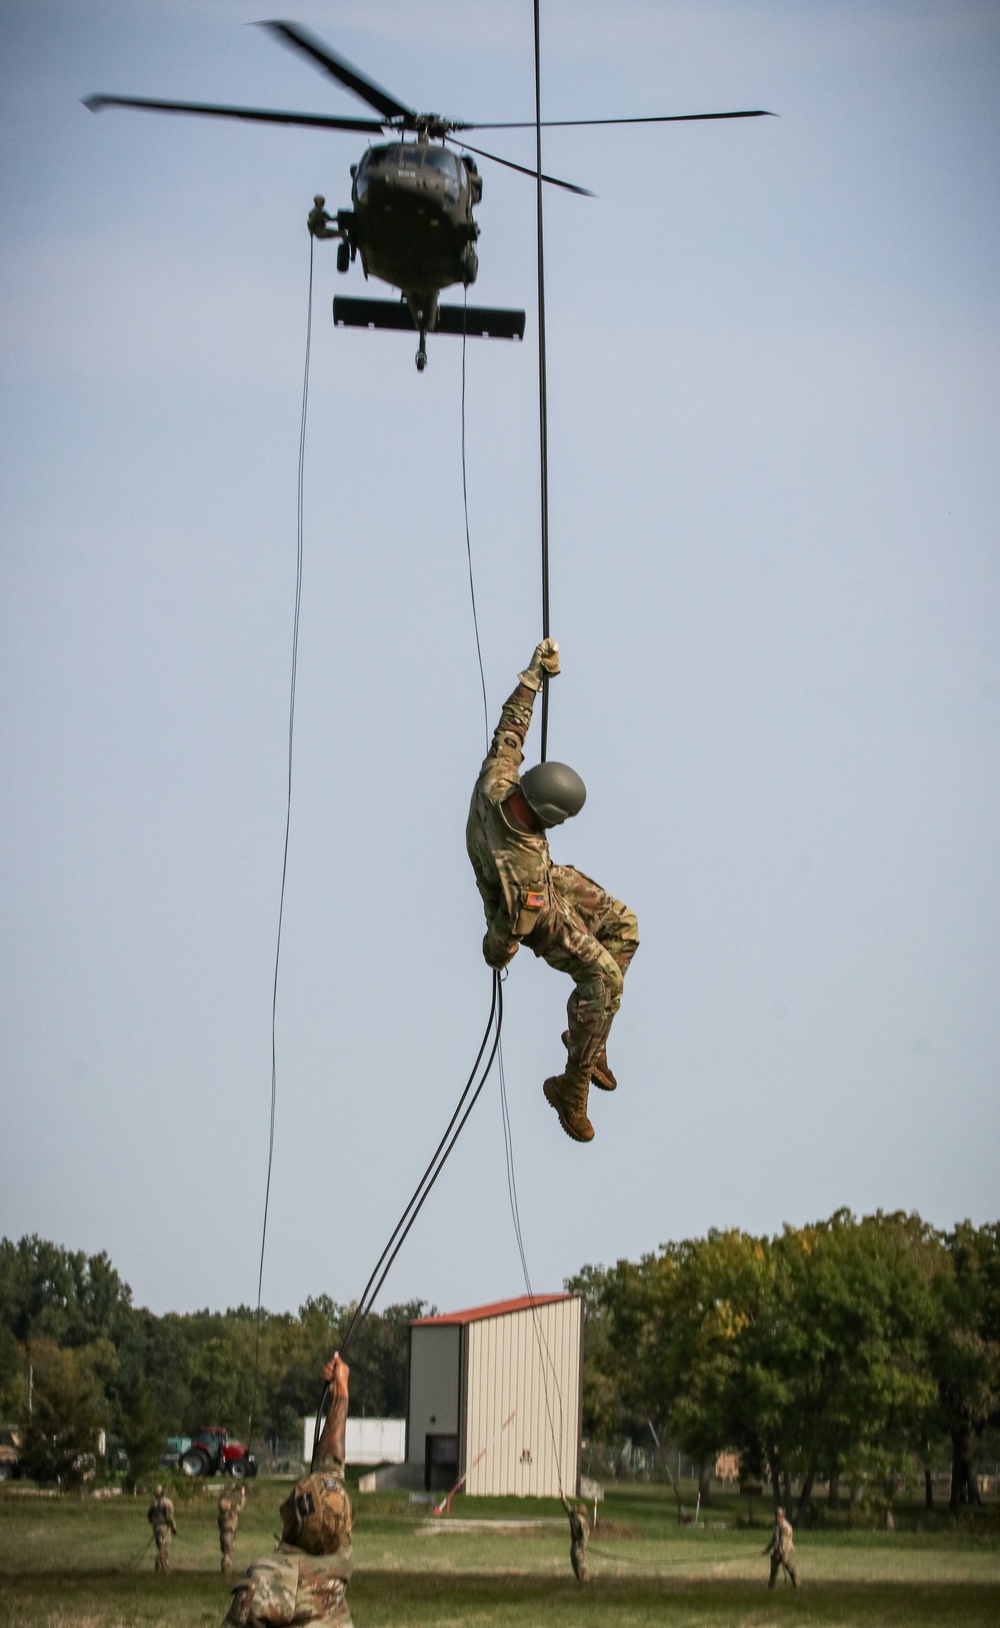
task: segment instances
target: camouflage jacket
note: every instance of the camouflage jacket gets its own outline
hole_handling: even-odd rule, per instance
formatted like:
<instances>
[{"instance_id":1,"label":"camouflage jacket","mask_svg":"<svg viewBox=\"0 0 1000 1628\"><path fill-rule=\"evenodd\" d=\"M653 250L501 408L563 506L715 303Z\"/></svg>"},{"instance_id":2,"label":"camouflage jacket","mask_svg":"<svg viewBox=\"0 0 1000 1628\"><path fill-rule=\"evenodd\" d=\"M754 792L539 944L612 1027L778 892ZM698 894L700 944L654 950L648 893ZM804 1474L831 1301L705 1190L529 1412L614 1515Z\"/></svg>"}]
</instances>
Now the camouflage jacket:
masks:
<instances>
[{"instance_id":1,"label":"camouflage jacket","mask_svg":"<svg viewBox=\"0 0 1000 1628\"><path fill-rule=\"evenodd\" d=\"M519 768L523 760L523 746L530 723L535 692L521 682L505 703L489 752L481 768L473 794L467 825L467 847L486 915L488 935L499 951L495 964L506 964L502 952L531 932L549 898L551 861L545 834L522 831L507 819L502 806L519 782Z\"/></svg>"},{"instance_id":2,"label":"camouflage jacket","mask_svg":"<svg viewBox=\"0 0 1000 1628\"><path fill-rule=\"evenodd\" d=\"M569 1518L571 1541L574 1545L585 1549L589 1535L589 1526L585 1512L579 1507L569 1506L567 1510Z\"/></svg>"},{"instance_id":3,"label":"camouflage jacket","mask_svg":"<svg viewBox=\"0 0 1000 1628\"><path fill-rule=\"evenodd\" d=\"M350 1540L333 1556L313 1556L282 1542L274 1554L255 1563L236 1586L225 1624L237 1628L250 1624L282 1625L315 1625L319 1628L349 1628L350 1614L346 1594L352 1567Z\"/></svg>"},{"instance_id":4,"label":"camouflage jacket","mask_svg":"<svg viewBox=\"0 0 1000 1628\"><path fill-rule=\"evenodd\" d=\"M219 1498L217 1519L220 1533L235 1536L238 1529L241 1504L224 1496Z\"/></svg>"},{"instance_id":5,"label":"camouflage jacket","mask_svg":"<svg viewBox=\"0 0 1000 1628\"><path fill-rule=\"evenodd\" d=\"M159 1528L176 1533L176 1526L173 1501L165 1495L155 1499L147 1511L147 1518L155 1530Z\"/></svg>"},{"instance_id":6,"label":"camouflage jacket","mask_svg":"<svg viewBox=\"0 0 1000 1628\"><path fill-rule=\"evenodd\" d=\"M786 1519L776 1520L769 1546L765 1552L777 1556L784 1561L791 1555L794 1547L792 1526Z\"/></svg>"}]
</instances>

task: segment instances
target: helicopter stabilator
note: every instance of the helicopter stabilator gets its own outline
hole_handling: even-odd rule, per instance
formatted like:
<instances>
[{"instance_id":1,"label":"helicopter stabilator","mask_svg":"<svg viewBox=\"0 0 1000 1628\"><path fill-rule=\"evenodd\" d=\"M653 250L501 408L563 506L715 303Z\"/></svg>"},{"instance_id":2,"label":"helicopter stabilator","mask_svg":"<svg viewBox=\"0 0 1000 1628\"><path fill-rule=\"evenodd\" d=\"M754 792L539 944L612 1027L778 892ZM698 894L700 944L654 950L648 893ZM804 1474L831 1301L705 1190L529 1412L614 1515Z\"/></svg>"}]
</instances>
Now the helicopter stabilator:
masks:
<instances>
[{"instance_id":1,"label":"helicopter stabilator","mask_svg":"<svg viewBox=\"0 0 1000 1628\"><path fill-rule=\"evenodd\" d=\"M400 290L401 301L335 298L334 321L337 326L416 331L420 339L415 363L421 372L427 364L426 335L431 332L510 339L524 337L524 311L439 304L441 290L458 284L467 289L477 280L479 227L472 212L482 199L483 185L473 154L537 180L539 172L459 140L460 153L447 143L453 135L475 130L536 129L535 121L475 123L414 111L358 71L299 25L281 20L259 24L285 45L311 59L317 67L360 98L379 115L378 119L301 113L194 102L97 94L84 99L93 113L110 106L363 133L392 138L370 147L352 167L352 208L329 215L319 194L307 221L314 238L338 238L337 267L344 274L358 258L366 278L374 277ZM542 128L681 122L770 116L763 109L719 113L541 121ZM542 173L541 181L590 197L586 188Z\"/></svg>"}]
</instances>

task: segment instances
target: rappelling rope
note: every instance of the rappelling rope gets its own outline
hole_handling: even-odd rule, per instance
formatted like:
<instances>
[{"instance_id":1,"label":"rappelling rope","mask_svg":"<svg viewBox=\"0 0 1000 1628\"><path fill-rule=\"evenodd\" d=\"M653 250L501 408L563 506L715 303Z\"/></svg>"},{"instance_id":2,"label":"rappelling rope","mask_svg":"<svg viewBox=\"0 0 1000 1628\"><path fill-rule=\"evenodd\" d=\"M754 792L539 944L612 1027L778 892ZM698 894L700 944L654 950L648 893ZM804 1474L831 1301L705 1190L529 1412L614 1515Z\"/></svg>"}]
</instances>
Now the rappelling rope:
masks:
<instances>
[{"instance_id":1,"label":"rappelling rope","mask_svg":"<svg viewBox=\"0 0 1000 1628\"><path fill-rule=\"evenodd\" d=\"M503 1015L503 999L500 973L493 974L493 993L488 1021L475 1063L447 1127L432 1157L379 1258L359 1299L346 1334L339 1346L341 1354L345 1353L361 1323L370 1310L406 1238L454 1148L487 1080L499 1047ZM313 1453L314 1459L323 1421L323 1413L329 1390L327 1385L322 1394L314 1428ZM483 1055L496 1021L492 1045L480 1078L473 1088Z\"/></svg>"},{"instance_id":2,"label":"rappelling rope","mask_svg":"<svg viewBox=\"0 0 1000 1628\"><path fill-rule=\"evenodd\" d=\"M261 1241L255 1327L254 1373L247 1446L249 1452L258 1392L262 1285L274 1144L276 1097L276 1011L283 917L288 861L291 805L295 703L302 581L304 526L304 470L312 327L314 238L310 232L307 317L297 480L297 547L288 731L286 817L273 980L271 1024L271 1086L268 1159Z\"/></svg>"},{"instance_id":3,"label":"rappelling rope","mask_svg":"<svg viewBox=\"0 0 1000 1628\"><path fill-rule=\"evenodd\" d=\"M466 446L466 382L467 300L468 290L466 285L464 292L461 376L461 456L464 523L470 595L484 712L484 723L488 750L490 737L488 704L479 629L470 534L468 500Z\"/></svg>"},{"instance_id":4,"label":"rappelling rope","mask_svg":"<svg viewBox=\"0 0 1000 1628\"><path fill-rule=\"evenodd\" d=\"M534 43L536 130L536 190L539 400L541 539L541 601L543 638L549 637L549 567L546 356L544 278L542 169L540 101L540 0L534 0ZM547 758L549 677L543 672L540 753L541 762Z\"/></svg>"},{"instance_id":5,"label":"rappelling rope","mask_svg":"<svg viewBox=\"0 0 1000 1628\"><path fill-rule=\"evenodd\" d=\"M512 1135L506 1089L502 1043L500 1039L497 1049L501 1110L504 1135L507 1186L516 1241L525 1285L531 1308L535 1335L542 1358L542 1376L546 1411L560 1483L562 1479L560 1444L563 1430L563 1403L556 1370L541 1328L529 1273L521 1228L514 1167ZM464 522L471 606L482 691L486 737L489 743L489 714L477 610L469 520L466 445L466 365L465 334L463 330L461 413L461 449ZM559 1406L559 1433L557 1438L550 1404L546 1365L551 1369Z\"/></svg>"}]
</instances>

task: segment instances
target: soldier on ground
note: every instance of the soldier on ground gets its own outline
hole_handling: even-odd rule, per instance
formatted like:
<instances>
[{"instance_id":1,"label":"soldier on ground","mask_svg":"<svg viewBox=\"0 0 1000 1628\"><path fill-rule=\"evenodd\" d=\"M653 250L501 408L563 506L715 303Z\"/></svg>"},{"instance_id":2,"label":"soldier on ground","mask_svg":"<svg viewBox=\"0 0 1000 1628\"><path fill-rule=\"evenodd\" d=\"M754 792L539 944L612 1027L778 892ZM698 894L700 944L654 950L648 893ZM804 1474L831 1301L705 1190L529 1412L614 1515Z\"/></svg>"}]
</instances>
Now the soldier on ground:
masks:
<instances>
[{"instance_id":1,"label":"soldier on ground","mask_svg":"<svg viewBox=\"0 0 1000 1628\"><path fill-rule=\"evenodd\" d=\"M177 1533L173 1502L166 1494L163 1485L159 1484L154 1489L154 1500L149 1508L147 1517L151 1525L156 1546L155 1570L165 1572L169 1570L169 1554L171 1537Z\"/></svg>"},{"instance_id":2,"label":"soldier on ground","mask_svg":"<svg viewBox=\"0 0 1000 1628\"><path fill-rule=\"evenodd\" d=\"M218 1521L221 1555L221 1570L224 1574L231 1568L239 1522L239 1517L245 1505L246 1487L241 1484L239 1500L223 1492L218 1501Z\"/></svg>"},{"instance_id":3,"label":"soldier on ground","mask_svg":"<svg viewBox=\"0 0 1000 1628\"><path fill-rule=\"evenodd\" d=\"M573 1571L578 1582L584 1584L590 1581L590 1575L586 1559L586 1547L589 1534L589 1525L586 1507L582 1504L570 1504L564 1493L560 1492L563 1506L569 1520L571 1540L570 1558Z\"/></svg>"},{"instance_id":4,"label":"soldier on ground","mask_svg":"<svg viewBox=\"0 0 1000 1628\"><path fill-rule=\"evenodd\" d=\"M782 1568L794 1587L798 1588L798 1575L792 1558L794 1547L792 1526L785 1517L785 1510L781 1506L776 1510L775 1522L771 1538L762 1553L770 1557L770 1573L768 1587L774 1588L779 1572Z\"/></svg>"},{"instance_id":5,"label":"soldier on ground","mask_svg":"<svg viewBox=\"0 0 1000 1628\"><path fill-rule=\"evenodd\" d=\"M545 831L580 812L587 793L582 779L567 765L548 761L519 774L534 701L546 675L560 673L558 645L548 637L540 643L506 704L475 786L467 826L467 845L488 923L482 952L491 968L504 970L522 942L551 966L570 975L576 986L568 1004L569 1027L562 1037L568 1053L565 1071L544 1081L543 1091L568 1137L588 1143L595 1133L587 1114L590 1083L611 1092L618 1084L607 1062L607 1036L620 1003L624 975L639 944L635 914L575 868L551 863Z\"/></svg>"},{"instance_id":6,"label":"soldier on ground","mask_svg":"<svg viewBox=\"0 0 1000 1628\"><path fill-rule=\"evenodd\" d=\"M330 1407L309 1474L298 1481L281 1507L282 1536L274 1554L254 1563L237 1585L223 1627L244 1628L246 1624L313 1625L317 1628L352 1628L346 1594L352 1568L352 1509L344 1484L349 1369L337 1352L324 1369L324 1377L332 1392Z\"/></svg>"}]
</instances>

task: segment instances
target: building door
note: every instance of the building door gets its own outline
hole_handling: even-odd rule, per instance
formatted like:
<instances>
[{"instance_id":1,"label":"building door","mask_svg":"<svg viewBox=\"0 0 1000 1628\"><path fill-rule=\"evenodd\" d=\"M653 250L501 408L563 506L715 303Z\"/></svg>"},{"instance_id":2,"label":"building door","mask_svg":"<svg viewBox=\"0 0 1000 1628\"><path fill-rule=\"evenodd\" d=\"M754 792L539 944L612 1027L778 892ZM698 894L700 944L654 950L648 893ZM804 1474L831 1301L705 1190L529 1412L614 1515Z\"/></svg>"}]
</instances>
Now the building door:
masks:
<instances>
[{"instance_id":1,"label":"building door","mask_svg":"<svg viewBox=\"0 0 1000 1628\"><path fill-rule=\"evenodd\" d=\"M429 1491L449 1491L458 1479L459 1439L457 1434L429 1434L425 1438L425 1489Z\"/></svg>"}]
</instances>

